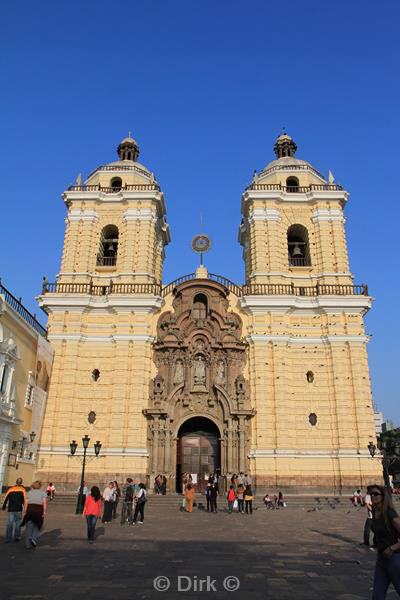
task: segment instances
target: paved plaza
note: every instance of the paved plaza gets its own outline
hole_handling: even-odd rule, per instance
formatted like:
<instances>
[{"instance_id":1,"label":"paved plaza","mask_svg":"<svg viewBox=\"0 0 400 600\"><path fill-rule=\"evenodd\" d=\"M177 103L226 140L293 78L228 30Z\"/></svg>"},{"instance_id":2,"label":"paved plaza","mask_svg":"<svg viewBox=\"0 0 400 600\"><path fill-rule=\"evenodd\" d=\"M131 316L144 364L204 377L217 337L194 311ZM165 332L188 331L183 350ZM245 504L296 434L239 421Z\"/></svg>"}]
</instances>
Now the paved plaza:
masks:
<instances>
[{"instance_id":1,"label":"paved plaza","mask_svg":"<svg viewBox=\"0 0 400 600\"><path fill-rule=\"evenodd\" d=\"M83 517L74 515L74 504L50 503L47 518L37 549L26 550L23 541L4 545L5 513L0 516L2 559L0 563L1 599L13 600L68 599L130 599L213 598L257 600L265 598L279 600L358 600L371 598L375 553L359 545L365 518L365 509L344 506L333 509L328 506L316 511L295 506L276 511L268 511L260 506L252 515L228 514L223 510L214 515L195 508L192 514L179 512L179 499L150 498L147 504L144 525L121 526L118 521L108 525L98 524L95 543L90 546L86 540L86 525ZM225 590L238 584L232 577L239 578L239 591ZM156 591L154 581L158 576L157 584L166 591ZM397 598L396 593L390 589L388 598Z\"/></svg>"}]
</instances>

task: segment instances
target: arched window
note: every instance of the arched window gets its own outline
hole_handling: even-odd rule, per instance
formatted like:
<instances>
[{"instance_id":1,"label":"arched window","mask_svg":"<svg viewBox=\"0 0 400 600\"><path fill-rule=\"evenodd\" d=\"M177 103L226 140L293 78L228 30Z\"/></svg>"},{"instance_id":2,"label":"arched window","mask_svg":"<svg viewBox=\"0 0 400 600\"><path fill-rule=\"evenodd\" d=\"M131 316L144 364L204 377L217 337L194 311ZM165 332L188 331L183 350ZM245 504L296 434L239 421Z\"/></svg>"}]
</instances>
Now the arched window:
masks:
<instances>
[{"instance_id":1,"label":"arched window","mask_svg":"<svg viewBox=\"0 0 400 600\"><path fill-rule=\"evenodd\" d=\"M288 246L288 254L289 266L311 266L311 263L309 247L308 232L306 228L298 223L289 227L287 234Z\"/></svg>"},{"instance_id":2,"label":"arched window","mask_svg":"<svg viewBox=\"0 0 400 600\"><path fill-rule=\"evenodd\" d=\"M114 177L111 181L111 188L116 191L117 191L121 190L122 186L122 179L119 177Z\"/></svg>"},{"instance_id":3,"label":"arched window","mask_svg":"<svg viewBox=\"0 0 400 600\"><path fill-rule=\"evenodd\" d=\"M118 239L119 235L118 228L114 225L108 225L102 229L99 253L97 257L97 266L112 266L116 265L118 248Z\"/></svg>"},{"instance_id":4,"label":"arched window","mask_svg":"<svg viewBox=\"0 0 400 600\"><path fill-rule=\"evenodd\" d=\"M193 304L193 318L196 319L206 319L207 315L207 298L205 295L201 294L197 294L194 299Z\"/></svg>"},{"instance_id":5,"label":"arched window","mask_svg":"<svg viewBox=\"0 0 400 600\"><path fill-rule=\"evenodd\" d=\"M299 191L299 182L297 178L295 177L288 177L286 181L286 188L287 192L291 193L295 193Z\"/></svg>"}]
</instances>

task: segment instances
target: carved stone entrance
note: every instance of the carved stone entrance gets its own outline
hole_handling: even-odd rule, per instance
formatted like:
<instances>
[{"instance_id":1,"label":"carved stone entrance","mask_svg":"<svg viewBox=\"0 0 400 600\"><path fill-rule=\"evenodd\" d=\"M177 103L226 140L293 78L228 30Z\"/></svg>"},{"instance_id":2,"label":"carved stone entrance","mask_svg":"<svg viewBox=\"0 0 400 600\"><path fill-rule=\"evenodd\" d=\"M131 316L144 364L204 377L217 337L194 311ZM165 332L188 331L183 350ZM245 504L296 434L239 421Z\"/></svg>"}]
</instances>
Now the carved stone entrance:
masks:
<instances>
[{"instance_id":1,"label":"carved stone entrance","mask_svg":"<svg viewBox=\"0 0 400 600\"><path fill-rule=\"evenodd\" d=\"M195 417L186 421L179 429L177 443L176 490L180 493L182 490L181 482L183 473L190 473L195 480L195 487L198 492L203 492L206 486L206 482L210 474L215 474L216 470L220 470L220 432L214 423L208 419L200 417Z\"/></svg>"},{"instance_id":2,"label":"carved stone entrance","mask_svg":"<svg viewBox=\"0 0 400 600\"><path fill-rule=\"evenodd\" d=\"M154 359L158 372L151 384L149 407L144 412L148 420L149 472L150 482L159 473L166 474L170 489L176 490L177 459L179 432L181 426L189 419L200 417L209 419L220 432L220 466L222 476L248 469L248 450L250 438L250 421L255 412L250 405L248 384L243 374L246 358L246 344L241 340L242 322L239 315L228 311L228 290L221 284L208 280L192 280L179 285L174 291L173 311L164 313L158 318L157 339L154 345Z\"/></svg>"}]
</instances>

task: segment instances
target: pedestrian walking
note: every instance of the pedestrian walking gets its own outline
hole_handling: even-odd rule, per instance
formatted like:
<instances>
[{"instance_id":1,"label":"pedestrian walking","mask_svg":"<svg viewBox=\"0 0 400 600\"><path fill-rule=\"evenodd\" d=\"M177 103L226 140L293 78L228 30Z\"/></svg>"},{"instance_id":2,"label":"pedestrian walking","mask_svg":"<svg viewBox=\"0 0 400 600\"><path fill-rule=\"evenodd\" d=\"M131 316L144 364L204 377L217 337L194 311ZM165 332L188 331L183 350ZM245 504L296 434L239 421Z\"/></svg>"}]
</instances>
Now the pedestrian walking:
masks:
<instances>
[{"instance_id":1,"label":"pedestrian walking","mask_svg":"<svg viewBox=\"0 0 400 600\"><path fill-rule=\"evenodd\" d=\"M113 484L114 491L113 498L113 505L112 509L113 515L113 519L116 519L117 513L117 509L121 494L121 491L117 481L114 481Z\"/></svg>"},{"instance_id":2,"label":"pedestrian walking","mask_svg":"<svg viewBox=\"0 0 400 600\"><path fill-rule=\"evenodd\" d=\"M185 472L182 475L182 492L183 498L182 503L181 510L186 510L186 487L189 482L189 474Z\"/></svg>"},{"instance_id":3,"label":"pedestrian walking","mask_svg":"<svg viewBox=\"0 0 400 600\"><path fill-rule=\"evenodd\" d=\"M210 494L210 504L211 512L217 513L218 511L217 503L218 493L218 485L214 482L213 482L210 487L209 496Z\"/></svg>"},{"instance_id":4,"label":"pedestrian walking","mask_svg":"<svg viewBox=\"0 0 400 600\"><path fill-rule=\"evenodd\" d=\"M165 496L167 492L167 479L165 475L163 475L161 479L161 494Z\"/></svg>"},{"instance_id":5,"label":"pedestrian walking","mask_svg":"<svg viewBox=\"0 0 400 600\"><path fill-rule=\"evenodd\" d=\"M113 482L110 482L103 492L103 498L104 502L103 513L102 521L104 524L111 523L113 514L114 489L114 485Z\"/></svg>"},{"instance_id":6,"label":"pedestrian walking","mask_svg":"<svg viewBox=\"0 0 400 600\"><path fill-rule=\"evenodd\" d=\"M50 482L47 487L47 496L51 502L54 499L55 495L56 489L53 483L51 482Z\"/></svg>"},{"instance_id":7,"label":"pedestrian walking","mask_svg":"<svg viewBox=\"0 0 400 600\"><path fill-rule=\"evenodd\" d=\"M362 544L370 548L370 534L372 527L373 516L372 509L372 501L370 493L370 486L368 486L366 495L364 497L364 504L366 508L367 514L364 526L364 531L363 536L364 540Z\"/></svg>"},{"instance_id":8,"label":"pedestrian walking","mask_svg":"<svg viewBox=\"0 0 400 600\"><path fill-rule=\"evenodd\" d=\"M253 512L252 503L253 499L253 495L252 491L251 486L247 486L245 490L245 497L244 495L245 503L245 511L247 515L250 512L251 515Z\"/></svg>"},{"instance_id":9,"label":"pedestrian walking","mask_svg":"<svg viewBox=\"0 0 400 600\"><path fill-rule=\"evenodd\" d=\"M277 507L278 509L286 507L286 503L284 500L284 499L283 495L281 491L279 491L278 494Z\"/></svg>"},{"instance_id":10,"label":"pedestrian walking","mask_svg":"<svg viewBox=\"0 0 400 600\"><path fill-rule=\"evenodd\" d=\"M79 503L79 507L81 512L82 512L85 504L86 498L86 497L88 494L88 489L87 485L85 481L83 481L82 490L82 497ZM81 490L81 486L80 485L77 489L78 499L79 501L79 495Z\"/></svg>"},{"instance_id":11,"label":"pedestrian walking","mask_svg":"<svg viewBox=\"0 0 400 600\"><path fill-rule=\"evenodd\" d=\"M6 532L6 543L12 542L13 540L20 541L21 537L21 525L23 512L26 508L27 503L26 496L26 490L22 485L23 481L21 478L17 478L15 486L9 488L4 499L2 510L8 509Z\"/></svg>"},{"instance_id":12,"label":"pedestrian walking","mask_svg":"<svg viewBox=\"0 0 400 600\"><path fill-rule=\"evenodd\" d=\"M156 495L161 495L161 489L162 483L161 474L159 474L155 477L154 486L154 491Z\"/></svg>"},{"instance_id":13,"label":"pedestrian walking","mask_svg":"<svg viewBox=\"0 0 400 600\"><path fill-rule=\"evenodd\" d=\"M147 501L147 494L145 486L142 482L139 485L139 490L136 497L136 502L134 516L133 520L132 525L136 525L137 521L139 513L140 513L140 519L139 524L143 524L144 518L144 508Z\"/></svg>"},{"instance_id":14,"label":"pedestrian walking","mask_svg":"<svg viewBox=\"0 0 400 600\"><path fill-rule=\"evenodd\" d=\"M122 504L120 521L121 525L126 522L130 523L132 520L132 513L134 494L134 487L132 478L127 478L125 484L122 489Z\"/></svg>"},{"instance_id":15,"label":"pedestrian walking","mask_svg":"<svg viewBox=\"0 0 400 600\"><path fill-rule=\"evenodd\" d=\"M42 487L41 481L37 480L31 484L31 489L27 494L27 505L21 527L26 525L25 540L25 546L27 549L36 548L40 531L43 525L45 514L46 516L46 502L47 494L41 489Z\"/></svg>"},{"instance_id":16,"label":"pedestrian walking","mask_svg":"<svg viewBox=\"0 0 400 600\"><path fill-rule=\"evenodd\" d=\"M185 499L186 497L186 511L191 513L193 509L193 505L195 494L195 490L191 482L186 485Z\"/></svg>"},{"instance_id":17,"label":"pedestrian walking","mask_svg":"<svg viewBox=\"0 0 400 600\"><path fill-rule=\"evenodd\" d=\"M373 593L372 600L384 600L390 583L392 583L398 595L400 596L400 519L393 505L390 489L379 485L370 485L370 492L373 516L372 523L372 531L374 532L377 551L377 557L374 576Z\"/></svg>"},{"instance_id":18,"label":"pedestrian walking","mask_svg":"<svg viewBox=\"0 0 400 600\"><path fill-rule=\"evenodd\" d=\"M86 495L86 499L84 509L84 515L86 516L87 526L87 533L88 541L91 545L94 541L94 537L96 524L99 517L101 517L102 511L101 493L97 486L93 486L89 495Z\"/></svg>"},{"instance_id":19,"label":"pedestrian walking","mask_svg":"<svg viewBox=\"0 0 400 600\"><path fill-rule=\"evenodd\" d=\"M236 494L235 489L233 484L231 484L227 494L228 510L229 514L233 512L233 506L236 498Z\"/></svg>"},{"instance_id":20,"label":"pedestrian walking","mask_svg":"<svg viewBox=\"0 0 400 600\"><path fill-rule=\"evenodd\" d=\"M211 511L210 510L211 505L211 501L210 492L212 483L210 482L210 478L206 486L205 492L207 508L207 512Z\"/></svg>"}]
</instances>

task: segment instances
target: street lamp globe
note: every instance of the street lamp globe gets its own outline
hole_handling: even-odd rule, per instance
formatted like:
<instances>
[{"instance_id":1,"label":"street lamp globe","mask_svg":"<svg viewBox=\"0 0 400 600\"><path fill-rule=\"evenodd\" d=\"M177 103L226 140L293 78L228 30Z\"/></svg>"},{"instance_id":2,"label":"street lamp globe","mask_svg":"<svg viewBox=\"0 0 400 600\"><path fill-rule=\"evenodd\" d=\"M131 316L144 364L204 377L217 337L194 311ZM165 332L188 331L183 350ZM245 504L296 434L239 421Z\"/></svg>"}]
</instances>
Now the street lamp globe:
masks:
<instances>
[{"instance_id":1,"label":"street lamp globe","mask_svg":"<svg viewBox=\"0 0 400 600\"><path fill-rule=\"evenodd\" d=\"M84 449L87 449L89 444L90 439L87 434L82 438L82 440Z\"/></svg>"},{"instance_id":2,"label":"street lamp globe","mask_svg":"<svg viewBox=\"0 0 400 600\"><path fill-rule=\"evenodd\" d=\"M102 445L100 442L101 441L96 441L96 443L94 445L95 455L98 456L100 452Z\"/></svg>"},{"instance_id":3,"label":"street lamp globe","mask_svg":"<svg viewBox=\"0 0 400 600\"><path fill-rule=\"evenodd\" d=\"M70 444L70 450L72 457L75 453L78 445L77 443L74 439Z\"/></svg>"}]
</instances>

